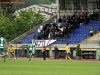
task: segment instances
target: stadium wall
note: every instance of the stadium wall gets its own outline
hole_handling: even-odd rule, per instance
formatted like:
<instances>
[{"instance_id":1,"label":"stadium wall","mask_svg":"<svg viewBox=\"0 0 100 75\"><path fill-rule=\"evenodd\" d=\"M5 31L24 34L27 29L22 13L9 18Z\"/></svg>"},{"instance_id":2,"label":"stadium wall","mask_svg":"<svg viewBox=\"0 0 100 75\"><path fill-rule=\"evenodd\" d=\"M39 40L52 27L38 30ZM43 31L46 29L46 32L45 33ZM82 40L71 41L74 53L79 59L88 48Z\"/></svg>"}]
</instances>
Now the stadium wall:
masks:
<instances>
[{"instance_id":1,"label":"stadium wall","mask_svg":"<svg viewBox=\"0 0 100 75\"><path fill-rule=\"evenodd\" d=\"M91 45L84 44L80 45L81 49L81 54L82 52L81 56L82 54L81 58L84 59L99 59L100 53L99 55L100 47L100 46L96 45ZM46 55L48 58L54 58L54 47L57 46L59 50L58 53L58 58L65 58L65 53L66 47L65 49L66 45L67 44L60 45L62 44L52 44L46 47L47 52ZM27 57L28 53L27 44L12 44L16 51L16 56L19 57ZM78 45L73 44L69 44L69 46L71 49L71 56L73 59L76 58L76 46ZM41 54L42 47L36 47L36 57L41 58L42 56L42 52Z\"/></svg>"}]
</instances>

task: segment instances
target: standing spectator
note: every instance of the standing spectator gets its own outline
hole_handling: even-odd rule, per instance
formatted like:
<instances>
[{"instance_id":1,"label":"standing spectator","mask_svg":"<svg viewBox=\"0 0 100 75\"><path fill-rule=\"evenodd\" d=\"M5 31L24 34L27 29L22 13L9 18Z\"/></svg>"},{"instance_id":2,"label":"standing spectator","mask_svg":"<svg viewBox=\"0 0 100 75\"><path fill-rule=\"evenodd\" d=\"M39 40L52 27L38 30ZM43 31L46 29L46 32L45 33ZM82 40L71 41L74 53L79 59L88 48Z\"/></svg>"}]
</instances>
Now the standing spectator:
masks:
<instances>
[{"instance_id":1,"label":"standing spectator","mask_svg":"<svg viewBox=\"0 0 100 75\"><path fill-rule=\"evenodd\" d=\"M90 36L93 36L94 32L94 30L92 26L90 29Z\"/></svg>"},{"instance_id":2,"label":"standing spectator","mask_svg":"<svg viewBox=\"0 0 100 75\"><path fill-rule=\"evenodd\" d=\"M56 60L58 53L58 49L56 45L54 48L55 57L54 57Z\"/></svg>"},{"instance_id":3,"label":"standing spectator","mask_svg":"<svg viewBox=\"0 0 100 75\"><path fill-rule=\"evenodd\" d=\"M44 45L42 51L43 56L43 60L46 60L46 47Z\"/></svg>"}]
</instances>

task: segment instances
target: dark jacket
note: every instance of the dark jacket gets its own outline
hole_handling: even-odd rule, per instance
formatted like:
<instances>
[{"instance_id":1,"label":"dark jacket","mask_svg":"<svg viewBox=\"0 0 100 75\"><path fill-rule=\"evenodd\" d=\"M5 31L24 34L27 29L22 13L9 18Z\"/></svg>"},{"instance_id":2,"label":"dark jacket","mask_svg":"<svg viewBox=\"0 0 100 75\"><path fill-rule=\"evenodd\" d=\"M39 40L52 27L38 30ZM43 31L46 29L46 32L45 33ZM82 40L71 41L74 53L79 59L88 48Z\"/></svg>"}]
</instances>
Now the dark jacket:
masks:
<instances>
[{"instance_id":1,"label":"dark jacket","mask_svg":"<svg viewBox=\"0 0 100 75\"><path fill-rule=\"evenodd\" d=\"M54 48L54 52L57 53L58 52L58 48L56 48L58 47Z\"/></svg>"}]
</instances>

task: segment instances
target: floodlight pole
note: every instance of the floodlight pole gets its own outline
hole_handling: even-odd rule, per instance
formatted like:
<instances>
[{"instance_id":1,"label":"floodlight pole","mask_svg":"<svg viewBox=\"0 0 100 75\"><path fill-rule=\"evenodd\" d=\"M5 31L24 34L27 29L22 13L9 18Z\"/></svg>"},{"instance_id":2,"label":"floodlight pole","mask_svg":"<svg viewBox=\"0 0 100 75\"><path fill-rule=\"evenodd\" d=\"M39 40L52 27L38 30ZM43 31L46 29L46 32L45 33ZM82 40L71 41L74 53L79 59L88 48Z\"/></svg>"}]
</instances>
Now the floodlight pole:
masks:
<instances>
[{"instance_id":1,"label":"floodlight pole","mask_svg":"<svg viewBox=\"0 0 100 75\"><path fill-rule=\"evenodd\" d=\"M56 9L57 19L59 19L60 15L60 7L59 0L56 0Z\"/></svg>"}]
</instances>

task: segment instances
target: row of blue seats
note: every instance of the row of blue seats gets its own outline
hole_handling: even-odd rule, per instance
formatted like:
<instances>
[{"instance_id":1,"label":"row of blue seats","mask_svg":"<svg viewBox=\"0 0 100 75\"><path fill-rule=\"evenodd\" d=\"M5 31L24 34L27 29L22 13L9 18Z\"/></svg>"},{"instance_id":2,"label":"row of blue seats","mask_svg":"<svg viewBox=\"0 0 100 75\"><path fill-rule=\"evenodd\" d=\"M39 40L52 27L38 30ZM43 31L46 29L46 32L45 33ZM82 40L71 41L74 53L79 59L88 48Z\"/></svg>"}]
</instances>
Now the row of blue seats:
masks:
<instances>
[{"instance_id":1,"label":"row of blue seats","mask_svg":"<svg viewBox=\"0 0 100 75\"><path fill-rule=\"evenodd\" d=\"M24 39L23 39L21 43L23 44L27 44L32 41L32 40L34 36L34 34L28 36Z\"/></svg>"}]
</instances>

